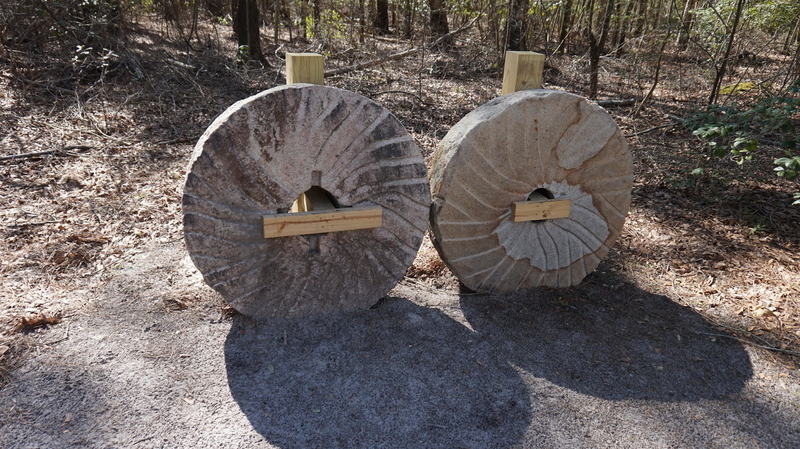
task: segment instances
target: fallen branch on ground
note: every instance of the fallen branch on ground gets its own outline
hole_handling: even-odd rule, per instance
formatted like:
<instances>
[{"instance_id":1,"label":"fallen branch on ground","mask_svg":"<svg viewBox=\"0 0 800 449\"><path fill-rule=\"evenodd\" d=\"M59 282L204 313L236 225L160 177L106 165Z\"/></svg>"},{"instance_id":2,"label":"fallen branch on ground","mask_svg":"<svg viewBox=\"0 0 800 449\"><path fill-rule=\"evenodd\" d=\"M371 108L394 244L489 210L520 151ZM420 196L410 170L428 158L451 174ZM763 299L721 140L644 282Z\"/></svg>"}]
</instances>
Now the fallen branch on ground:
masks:
<instances>
[{"instance_id":1,"label":"fallen branch on ground","mask_svg":"<svg viewBox=\"0 0 800 449\"><path fill-rule=\"evenodd\" d=\"M69 145L62 148L56 149L33 152L16 154L12 155L0 156L0 162L15 160L15 161L36 158L48 155L74 155L68 152L75 150L80 151L87 151L95 147L84 145Z\"/></svg>"},{"instance_id":2,"label":"fallen branch on ground","mask_svg":"<svg viewBox=\"0 0 800 449\"><path fill-rule=\"evenodd\" d=\"M736 336L723 334L702 332L696 332L697 334L731 339L739 341L739 342L763 349L771 351L790 355L800 357L800 352L793 351L785 349L772 346L759 344L752 341L748 339Z\"/></svg>"},{"instance_id":3,"label":"fallen branch on ground","mask_svg":"<svg viewBox=\"0 0 800 449\"><path fill-rule=\"evenodd\" d=\"M672 123L671 123L655 126L642 131L624 135L624 137L628 138L645 134L656 130L675 126L679 124L674 122Z\"/></svg>"},{"instance_id":4,"label":"fallen branch on ground","mask_svg":"<svg viewBox=\"0 0 800 449\"><path fill-rule=\"evenodd\" d=\"M401 59L415 54L425 49L433 49L446 40L472 27L481 16L479 15L462 27L441 36L432 43L427 45L416 47L389 55L385 57L373 59L368 61L350 66L324 72L325 77L338 76L353 71L371 67L389 61Z\"/></svg>"},{"instance_id":5,"label":"fallen branch on ground","mask_svg":"<svg viewBox=\"0 0 800 449\"><path fill-rule=\"evenodd\" d=\"M626 106L630 106L636 103L636 98L630 98L628 99L616 99L600 100L594 101L599 105L605 107Z\"/></svg>"},{"instance_id":6,"label":"fallen branch on ground","mask_svg":"<svg viewBox=\"0 0 800 449\"><path fill-rule=\"evenodd\" d=\"M416 98L420 103L427 104L432 104L416 94L411 92L399 90L388 90L386 91L382 91L371 95L372 98L377 97L381 95L390 94L401 94L411 96Z\"/></svg>"}]
</instances>

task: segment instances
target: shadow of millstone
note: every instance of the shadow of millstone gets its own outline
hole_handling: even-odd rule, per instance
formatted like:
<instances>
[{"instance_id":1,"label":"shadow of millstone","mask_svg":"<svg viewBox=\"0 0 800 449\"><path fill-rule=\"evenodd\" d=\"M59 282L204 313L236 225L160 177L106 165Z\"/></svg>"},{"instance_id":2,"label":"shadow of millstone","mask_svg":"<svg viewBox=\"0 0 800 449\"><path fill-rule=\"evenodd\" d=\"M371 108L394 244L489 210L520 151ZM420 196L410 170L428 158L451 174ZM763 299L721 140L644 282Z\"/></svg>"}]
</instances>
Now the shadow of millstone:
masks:
<instances>
[{"instance_id":1,"label":"shadow of millstone","mask_svg":"<svg viewBox=\"0 0 800 449\"><path fill-rule=\"evenodd\" d=\"M529 395L521 378L507 361L506 351L497 351L491 338L477 334L437 309L421 307L405 299L386 298L375 311L279 325L256 324L243 317L236 318L225 343L225 356L229 387L234 398L255 429L271 443L283 448L480 448L509 447L521 439L531 420Z\"/></svg>"},{"instance_id":2,"label":"shadow of millstone","mask_svg":"<svg viewBox=\"0 0 800 449\"><path fill-rule=\"evenodd\" d=\"M664 401L691 401L728 398L740 391L753 374L751 361L741 344L732 339L711 335L720 333L695 312L676 303L667 297L646 292L624 281L611 288L603 286L592 280L570 290L541 289L504 296L461 296L460 305L467 320L477 333L499 335L498 344L503 346L509 361L535 376L580 393L611 400L636 399Z\"/></svg>"}]
</instances>

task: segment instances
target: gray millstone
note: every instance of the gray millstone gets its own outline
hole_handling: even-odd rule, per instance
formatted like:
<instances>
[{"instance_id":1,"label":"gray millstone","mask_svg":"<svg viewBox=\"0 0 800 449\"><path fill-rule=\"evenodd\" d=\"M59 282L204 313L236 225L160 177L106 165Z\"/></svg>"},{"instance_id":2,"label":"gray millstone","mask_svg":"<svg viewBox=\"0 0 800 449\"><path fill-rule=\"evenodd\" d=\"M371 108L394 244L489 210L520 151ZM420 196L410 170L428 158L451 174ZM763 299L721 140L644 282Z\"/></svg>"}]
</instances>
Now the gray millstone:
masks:
<instances>
[{"instance_id":1,"label":"gray millstone","mask_svg":"<svg viewBox=\"0 0 800 449\"><path fill-rule=\"evenodd\" d=\"M371 306L399 281L413 261L427 227L430 193L424 162L418 147L397 119L384 108L361 95L331 87L297 84L270 89L234 104L212 123L195 147L185 185L183 199L184 236L190 257L207 282L240 312L256 318L316 314ZM263 239L262 216L287 211L296 198L314 184L326 189L343 206L380 206L383 210L383 227L307 236Z\"/></svg>"},{"instance_id":2,"label":"gray millstone","mask_svg":"<svg viewBox=\"0 0 800 449\"><path fill-rule=\"evenodd\" d=\"M463 283L472 290L503 292L535 286L567 287L575 285L596 268L622 230L630 204L633 175L631 158L618 126L605 110L576 95L551 90L526 90L503 96L489 102L467 115L448 132L434 155L431 179L433 202L431 213L432 239L443 260ZM557 199L572 199L571 217L534 222L512 222L512 202L525 201L536 189L546 189Z\"/></svg>"}]
</instances>

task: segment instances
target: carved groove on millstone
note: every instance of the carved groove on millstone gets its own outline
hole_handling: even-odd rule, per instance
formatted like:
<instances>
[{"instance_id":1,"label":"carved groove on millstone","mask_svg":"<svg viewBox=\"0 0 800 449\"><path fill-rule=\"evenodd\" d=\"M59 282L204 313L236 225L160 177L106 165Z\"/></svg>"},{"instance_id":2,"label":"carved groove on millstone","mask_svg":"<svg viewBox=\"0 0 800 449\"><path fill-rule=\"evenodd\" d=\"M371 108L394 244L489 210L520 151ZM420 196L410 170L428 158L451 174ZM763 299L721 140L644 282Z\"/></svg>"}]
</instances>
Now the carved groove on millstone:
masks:
<instances>
[{"instance_id":1,"label":"carved groove on millstone","mask_svg":"<svg viewBox=\"0 0 800 449\"><path fill-rule=\"evenodd\" d=\"M298 84L270 89L234 104L214 121L197 143L186 179L183 198L184 238L191 258L206 281L240 312L258 318L322 313L371 306L400 280L416 256L427 224L430 193L422 154L401 124L385 108L358 94L331 87ZM331 194L342 207L381 206L384 219L381 228L264 240L261 216L287 211L297 197L316 184Z\"/></svg>"},{"instance_id":2,"label":"carved groove on millstone","mask_svg":"<svg viewBox=\"0 0 800 449\"><path fill-rule=\"evenodd\" d=\"M571 217L536 222L532 221L515 223L509 218L504 218L494 231L500 244L505 250L507 255L514 259L528 259L533 266L541 270L547 270L564 268L587 254L597 251L608 236L608 229L605 221L593 204L591 196L583 191L577 186L571 186L563 182L554 182L537 186L537 189L545 189L553 194L554 199L568 199L572 201ZM538 244L545 234L553 239L555 244L555 253L548 253L542 244Z\"/></svg>"},{"instance_id":3,"label":"carved groove on millstone","mask_svg":"<svg viewBox=\"0 0 800 449\"><path fill-rule=\"evenodd\" d=\"M575 285L596 268L620 233L629 207L632 182L632 162L622 135L611 117L600 107L572 94L546 90L527 90L497 98L471 112L450 130L434 154L431 181L433 204L431 211L432 239L444 261L466 286L477 291L508 291L526 287ZM572 199L571 217L533 222L513 222L509 209L513 202L525 200L538 189L543 189L554 199Z\"/></svg>"}]
</instances>

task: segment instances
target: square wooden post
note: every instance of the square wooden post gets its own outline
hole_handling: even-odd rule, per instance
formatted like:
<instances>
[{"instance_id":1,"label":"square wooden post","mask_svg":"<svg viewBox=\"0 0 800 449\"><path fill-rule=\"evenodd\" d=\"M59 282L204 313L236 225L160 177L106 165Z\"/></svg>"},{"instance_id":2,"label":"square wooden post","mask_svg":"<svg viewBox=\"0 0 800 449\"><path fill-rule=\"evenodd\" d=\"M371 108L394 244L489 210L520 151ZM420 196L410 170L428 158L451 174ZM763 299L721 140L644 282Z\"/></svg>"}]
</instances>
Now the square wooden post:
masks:
<instances>
[{"instance_id":1,"label":"square wooden post","mask_svg":"<svg viewBox=\"0 0 800 449\"><path fill-rule=\"evenodd\" d=\"M324 58L321 54L313 53L286 53L286 84L291 85L291 84L304 83L324 85Z\"/></svg>"},{"instance_id":2,"label":"square wooden post","mask_svg":"<svg viewBox=\"0 0 800 449\"><path fill-rule=\"evenodd\" d=\"M503 82L501 93L503 95L522 90L542 88L542 78L545 56L539 53L526 51L507 51L505 55L505 60Z\"/></svg>"}]
</instances>

